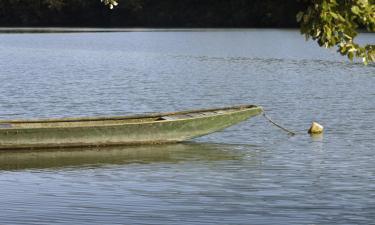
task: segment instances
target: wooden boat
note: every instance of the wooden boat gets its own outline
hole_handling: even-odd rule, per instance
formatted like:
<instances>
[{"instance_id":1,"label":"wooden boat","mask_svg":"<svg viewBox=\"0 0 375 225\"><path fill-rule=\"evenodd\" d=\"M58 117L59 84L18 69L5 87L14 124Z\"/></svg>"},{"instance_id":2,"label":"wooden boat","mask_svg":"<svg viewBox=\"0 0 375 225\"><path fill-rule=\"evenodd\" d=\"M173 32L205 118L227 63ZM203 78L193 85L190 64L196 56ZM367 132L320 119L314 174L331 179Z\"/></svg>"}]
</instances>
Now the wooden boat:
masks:
<instances>
[{"instance_id":1,"label":"wooden boat","mask_svg":"<svg viewBox=\"0 0 375 225\"><path fill-rule=\"evenodd\" d=\"M121 145L148 144L178 142L212 133L223 129L257 115L263 112L262 108L254 105L242 105L233 107L187 111L155 114L127 116L103 117L71 118L34 120L0 120L0 149L44 148L65 147L94 146Z\"/></svg>"}]
</instances>

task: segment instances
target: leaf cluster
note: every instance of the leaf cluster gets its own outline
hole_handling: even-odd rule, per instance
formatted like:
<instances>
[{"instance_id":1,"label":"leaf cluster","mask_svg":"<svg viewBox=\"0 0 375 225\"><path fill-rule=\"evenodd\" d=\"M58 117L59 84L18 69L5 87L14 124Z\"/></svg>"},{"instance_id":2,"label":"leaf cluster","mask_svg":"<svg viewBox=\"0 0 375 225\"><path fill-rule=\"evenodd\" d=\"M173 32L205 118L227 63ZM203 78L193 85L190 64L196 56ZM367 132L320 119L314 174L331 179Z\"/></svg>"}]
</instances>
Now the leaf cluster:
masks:
<instances>
[{"instance_id":1,"label":"leaf cluster","mask_svg":"<svg viewBox=\"0 0 375 225\"><path fill-rule=\"evenodd\" d=\"M305 35L306 39L313 38L311 39L316 40L319 45L328 48L337 46L339 54L346 55L351 61L355 57L362 59L365 65L369 62L375 62L375 45L371 44L361 45L354 41L359 29L365 29L369 32L375 32L375 0L310 0L306 11L302 11L297 14L297 20L301 26L301 33Z\"/></svg>"}]
</instances>

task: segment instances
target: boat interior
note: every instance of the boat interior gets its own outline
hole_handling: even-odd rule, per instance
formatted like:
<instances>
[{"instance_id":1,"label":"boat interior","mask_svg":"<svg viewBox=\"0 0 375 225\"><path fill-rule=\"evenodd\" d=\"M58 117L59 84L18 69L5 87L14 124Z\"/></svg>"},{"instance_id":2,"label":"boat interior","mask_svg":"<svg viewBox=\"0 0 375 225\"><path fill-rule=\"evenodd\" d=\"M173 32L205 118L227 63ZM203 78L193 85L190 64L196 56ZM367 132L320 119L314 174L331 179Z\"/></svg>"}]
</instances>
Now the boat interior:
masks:
<instances>
[{"instance_id":1,"label":"boat interior","mask_svg":"<svg viewBox=\"0 0 375 225\"><path fill-rule=\"evenodd\" d=\"M41 128L58 127L76 127L95 126L118 125L126 124L155 122L170 121L185 119L190 119L202 117L207 117L225 114L248 109L252 108L257 106L242 106L227 108L221 108L204 110L200 110L177 112L158 114L139 115L129 116L100 117L65 118L59 119L52 119L30 120L0 120L0 130L3 129Z\"/></svg>"}]
</instances>

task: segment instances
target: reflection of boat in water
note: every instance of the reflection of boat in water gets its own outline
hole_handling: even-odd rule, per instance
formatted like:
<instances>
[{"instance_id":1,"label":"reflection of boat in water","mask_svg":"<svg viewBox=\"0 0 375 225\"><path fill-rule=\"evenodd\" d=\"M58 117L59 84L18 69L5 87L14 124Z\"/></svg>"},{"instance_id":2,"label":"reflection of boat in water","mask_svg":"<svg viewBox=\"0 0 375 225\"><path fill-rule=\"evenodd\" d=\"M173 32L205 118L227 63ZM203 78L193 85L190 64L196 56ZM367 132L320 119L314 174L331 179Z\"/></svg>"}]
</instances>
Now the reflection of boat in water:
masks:
<instances>
[{"instance_id":1,"label":"reflection of boat in water","mask_svg":"<svg viewBox=\"0 0 375 225\"><path fill-rule=\"evenodd\" d=\"M41 120L0 120L0 149L44 148L61 147L98 146L119 145L165 143L178 142L212 133L238 123L254 116L258 115L262 112L262 108L254 105L244 105L242 106L188 111L169 113L132 116L108 117L82 118L51 119Z\"/></svg>"},{"instance_id":2,"label":"reflection of boat in water","mask_svg":"<svg viewBox=\"0 0 375 225\"><path fill-rule=\"evenodd\" d=\"M178 144L152 145L134 146L119 146L91 148L48 149L40 150L28 150L10 151L6 150L0 151L0 170L38 169L56 168L61 167L98 166L107 164L118 165L133 163L153 163L157 162L170 163L175 163L185 161L214 161L238 159L241 157L242 153L236 150L237 145L197 143L180 143Z\"/></svg>"}]
</instances>

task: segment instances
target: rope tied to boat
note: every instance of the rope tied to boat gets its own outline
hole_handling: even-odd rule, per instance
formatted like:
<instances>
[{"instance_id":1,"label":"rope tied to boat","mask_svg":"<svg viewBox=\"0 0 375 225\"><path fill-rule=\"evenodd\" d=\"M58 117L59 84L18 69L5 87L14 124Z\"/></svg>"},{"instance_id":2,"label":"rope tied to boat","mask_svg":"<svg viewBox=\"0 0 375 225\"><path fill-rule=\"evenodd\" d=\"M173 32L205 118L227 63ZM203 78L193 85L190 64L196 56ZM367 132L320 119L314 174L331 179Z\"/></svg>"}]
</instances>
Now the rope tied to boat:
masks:
<instances>
[{"instance_id":1,"label":"rope tied to boat","mask_svg":"<svg viewBox=\"0 0 375 225\"><path fill-rule=\"evenodd\" d=\"M266 114L264 110L263 111L262 115L272 124L288 133L288 134L292 136L296 135L296 133L280 125L275 122L269 117Z\"/></svg>"}]
</instances>

